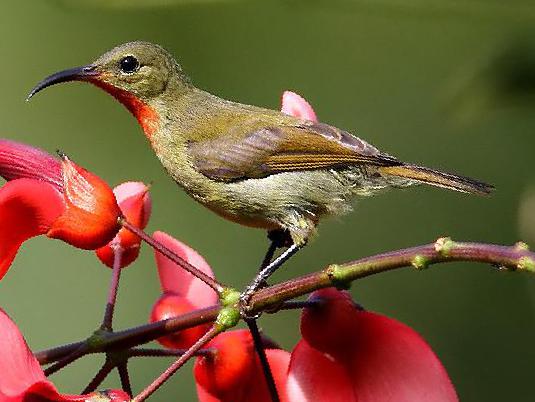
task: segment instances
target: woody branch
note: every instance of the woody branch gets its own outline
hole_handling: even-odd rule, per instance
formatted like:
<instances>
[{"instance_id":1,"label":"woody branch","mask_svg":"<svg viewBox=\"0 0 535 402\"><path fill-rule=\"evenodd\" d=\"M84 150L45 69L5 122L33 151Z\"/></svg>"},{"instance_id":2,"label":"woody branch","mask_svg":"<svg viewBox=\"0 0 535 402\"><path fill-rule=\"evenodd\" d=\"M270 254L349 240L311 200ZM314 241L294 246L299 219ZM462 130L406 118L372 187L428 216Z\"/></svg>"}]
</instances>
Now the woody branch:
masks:
<instances>
[{"instance_id":1,"label":"woody branch","mask_svg":"<svg viewBox=\"0 0 535 402\"><path fill-rule=\"evenodd\" d=\"M518 243L512 246L506 246L480 243L456 242L448 238L440 238L434 243L408 248L367 257L341 264L332 264L319 271L264 288L255 293L250 302L250 313L273 312L285 307L286 302L325 287L348 287L352 281L383 272L406 267L411 267L421 270L435 264L450 262L475 262L486 263L503 270L535 273L535 253L531 252L525 243ZM202 324L215 321L221 309L219 304L168 319L103 335L97 342L93 339L81 341L34 353L41 364L48 364L62 359L83 347L87 354L92 353L105 352L111 349L125 349L144 344L168 334Z\"/></svg>"}]
</instances>

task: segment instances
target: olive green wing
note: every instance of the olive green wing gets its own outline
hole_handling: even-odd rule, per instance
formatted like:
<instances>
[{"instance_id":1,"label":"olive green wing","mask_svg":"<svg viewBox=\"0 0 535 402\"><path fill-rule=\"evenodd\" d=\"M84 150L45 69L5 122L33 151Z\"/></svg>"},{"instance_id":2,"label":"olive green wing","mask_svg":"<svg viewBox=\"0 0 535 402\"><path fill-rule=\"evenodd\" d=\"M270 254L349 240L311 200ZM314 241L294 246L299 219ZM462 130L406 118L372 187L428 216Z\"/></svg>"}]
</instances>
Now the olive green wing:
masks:
<instances>
[{"instance_id":1,"label":"olive green wing","mask_svg":"<svg viewBox=\"0 0 535 402\"><path fill-rule=\"evenodd\" d=\"M189 150L195 168L206 176L214 180L229 182L253 178L261 178L277 173L304 170L324 169L356 165L397 166L402 164L396 158L383 153L364 141L346 132L326 124L309 122L302 124L277 126L261 128L239 137L229 136L189 144Z\"/></svg>"}]
</instances>

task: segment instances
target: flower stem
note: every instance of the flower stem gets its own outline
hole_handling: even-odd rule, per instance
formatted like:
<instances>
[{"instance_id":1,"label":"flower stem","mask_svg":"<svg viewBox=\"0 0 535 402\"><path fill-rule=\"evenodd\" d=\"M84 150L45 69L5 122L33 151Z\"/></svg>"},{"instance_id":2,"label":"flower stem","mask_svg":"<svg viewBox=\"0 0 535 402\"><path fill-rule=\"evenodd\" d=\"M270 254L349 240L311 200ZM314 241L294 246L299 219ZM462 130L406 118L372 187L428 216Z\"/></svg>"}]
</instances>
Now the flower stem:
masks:
<instances>
[{"instance_id":1,"label":"flower stem","mask_svg":"<svg viewBox=\"0 0 535 402\"><path fill-rule=\"evenodd\" d=\"M107 359L101 368L96 374L89 384L85 388L82 392L82 394L86 394L95 391L105 379L114 367L112 363Z\"/></svg>"},{"instance_id":2,"label":"flower stem","mask_svg":"<svg viewBox=\"0 0 535 402\"><path fill-rule=\"evenodd\" d=\"M127 362L126 361L124 362L119 364L117 367L120 378L121 384L122 389L130 396L132 396L133 395L132 390L129 373L128 370Z\"/></svg>"},{"instance_id":3,"label":"flower stem","mask_svg":"<svg viewBox=\"0 0 535 402\"><path fill-rule=\"evenodd\" d=\"M318 306L322 304L324 302L321 300L300 300L296 301L290 300L291 301L286 301L281 304L280 308L277 309L273 311L269 311L268 313L275 313L282 310L294 310L306 308L310 308Z\"/></svg>"},{"instance_id":4,"label":"flower stem","mask_svg":"<svg viewBox=\"0 0 535 402\"><path fill-rule=\"evenodd\" d=\"M150 396L160 387L181 367L203 347L204 345L221 332L220 326L214 325L194 344L170 366L157 378L139 394L132 399L131 402L142 402Z\"/></svg>"},{"instance_id":5,"label":"flower stem","mask_svg":"<svg viewBox=\"0 0 535 402\"><path fill-rule=\"evenodd\" d=\"M49 364L55 362L72 353L83 345L86 342L84 341L77 342L68 344L41 351L34 353L35 356L40 363L41 364Z\"/></svg>"},{"instance_id":6,"label":"flower stem","mask_svg":"<svg viewBox=\"0 0 535 402\"><path fill-rule=\"evenodd\" d=\"M80 347L68 355L59 360L54 364L44 370L45 376L49 376L55 373L78 359L86 354L88 349L86 344L82 344Z\"/></svg>"},{"instance_id":7,"label":"flower stem","mask_svg":"<svg viewBox=\"0 0 535 402\"><path fill-rule=\"evenodd\" d=\"M141 348L134 348L129 351L129 357L173 357L180 356L186 353L188 349L163 349ZM204 356L211 355L214 351L210 349L201 349L196 352L196 356Z\"/></svg>"},{"instance_id":8,"label":"flower stem","mask_svg":"<svg viewBox=\"0 0 535 402\"><path fill-rule=\"evenodd\" d=\"M120 244L112 244L112 249L114 253L114 258L112 272L112 276L110 282L108 296L103 320L101 325L101 329L109 331L112 331L113 318L116 302L120 278L122 269L121 265L122 261L123 250Z\"/></svg>"},{"instance_id":9,"label":"flower stem","mask_svg":"<svg viewBox=\"0 0 535 402\"><path fill-rule=\"evenodd\" d=\"M120 223L125 228L139 237L153 248L205 283L219 294L223 293L225 286L198 269L156 240L142 230L123 219L122 219Z\"/></svg>"}]
</instances>

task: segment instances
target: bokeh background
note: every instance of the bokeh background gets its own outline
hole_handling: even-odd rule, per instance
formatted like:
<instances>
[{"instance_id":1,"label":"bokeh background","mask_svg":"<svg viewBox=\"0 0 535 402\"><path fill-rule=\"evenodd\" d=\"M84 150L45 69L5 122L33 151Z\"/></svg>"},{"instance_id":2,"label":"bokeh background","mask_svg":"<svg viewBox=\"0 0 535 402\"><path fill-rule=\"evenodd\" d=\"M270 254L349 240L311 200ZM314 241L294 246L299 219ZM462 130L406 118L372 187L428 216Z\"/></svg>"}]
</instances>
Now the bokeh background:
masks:
<instances>
[{"instance_id":1,"label":"bokeh background","mask_svg":"<svg viewBox=\"0 0 535 402\"><path fill-rule=\"evenodd\" d=\"M115 44L138 39L159 43L174 53L198 86L229 99L278 109L281 92L290 88L308 98L323 121L356 133L382 149L404 159L481 178L495 184L498 190L490 197L474 197L425 187L393 192L361 201L355 213L342 219L329 221L320 226L320 236L291 262L276 280L320 269L328 263L341 262L383 251L426 243L446 234L456 239L512 244L521 238L535 246L535 175L533 165L535 138L535 6L532 0L451 0L323 0L295 1L60 0L3 1L0 17L0 136L31 143L53 152L57 147L113 184L130 179L152 182L153 216L148 229L167 231L202 252L222 281L241 287L250 279L267 246L265 233L226 222L188 198L164 173L131 115L109 96L89 85L73 84L50 88L26 104L25 96L37 81L56 70L87 63ZM421 272L405 269L361 280L351 288L356 299L366 308L392 316L414 327L429 341L447 368L463 401L523 401L532 399L535 362L535 278L472 264L449 264ZM0 305L15 319L34 350L85 338L101 319L110 271L99 264L94 255L48 239L37 238L24 245L8 275L0 282ZM125 271L118 299L117 329L144 323L159 291L152 251L145 246L137 263ZM80 392L97 369L102 357L85 358L52 378L62 392ZM268 334L289 349L298 340L298 313L285 312L262 318L261 325ZM156 401L196 401L190 365L174 377L152 400ZM135 361L131 368L135 392L148 383L170 362L164 358ZM117 375L112 375L104 386L118 386Z\"/></svg>"}]
</instances>

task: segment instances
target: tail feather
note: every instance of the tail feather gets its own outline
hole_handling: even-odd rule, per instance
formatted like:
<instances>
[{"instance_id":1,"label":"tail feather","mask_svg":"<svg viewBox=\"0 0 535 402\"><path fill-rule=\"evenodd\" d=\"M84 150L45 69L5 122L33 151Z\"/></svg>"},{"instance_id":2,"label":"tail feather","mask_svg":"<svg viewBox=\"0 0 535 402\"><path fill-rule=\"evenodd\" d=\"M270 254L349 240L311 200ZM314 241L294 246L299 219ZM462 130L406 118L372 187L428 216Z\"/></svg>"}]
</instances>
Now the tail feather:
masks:
<instances>
[{"instance_id":1,"label":"tail feather","mask_svg":"<svg viewBox=\"0 0 535 402\"><path fill-rule=\"evenodd\" d=\"M466 177L440 171L415 165L406 164L404 165L379 167L380 173L409 179L435 186L457 191L467 193L472 193L482 195L487 195L495 188L492 185Z\"/></svg>"}]
</instances>

